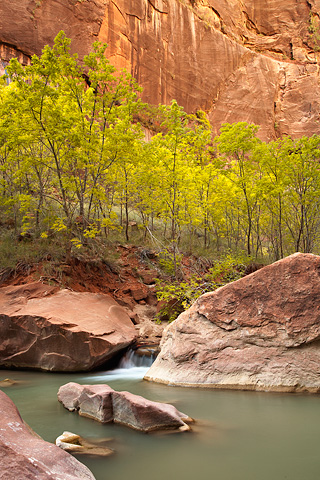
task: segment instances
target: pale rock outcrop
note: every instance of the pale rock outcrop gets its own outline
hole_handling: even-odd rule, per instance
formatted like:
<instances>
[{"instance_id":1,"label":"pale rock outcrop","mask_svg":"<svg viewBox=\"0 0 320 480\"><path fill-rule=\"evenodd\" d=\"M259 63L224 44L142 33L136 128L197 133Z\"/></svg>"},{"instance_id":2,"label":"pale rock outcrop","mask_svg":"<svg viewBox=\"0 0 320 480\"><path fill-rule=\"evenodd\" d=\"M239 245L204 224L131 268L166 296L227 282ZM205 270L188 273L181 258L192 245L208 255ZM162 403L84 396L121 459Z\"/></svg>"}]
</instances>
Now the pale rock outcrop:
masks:
<instances>
[{"instance_id":1,"label":"pale rock outcrop","mask_svg":"<svg viewBox=\"0 0 320 480\"><path fill-rule=\"evenodd\" d=\"M200 297L191 308L179 316L165 331L161 344L161 352L147 373L144 379L172 385L201 386L216 388L225 388L298 392L320 392L320 256L297 253L263 268L241 279Z\"/></svg>"},{"instance_id":2,"label":"pale rock outcrop","mask_svg":"<svg viewBox=\"0 0 320 480\"><path fill-rule=\"evenodd\" d=\"M56 446L41 439L22 419L17 409L14 404L7 395L0 391L0 480L95 480L91 472L77 460L67 453Z\"/></svg>"},{"instance_id":3,"label":"pale rock outcrop","mask_svg":"<svg viewBox=\"0 0 320 480\"><path fill-rule=\"evenodd\" d=\"M76 434L71 432L65 431L56 439L56 445L60 448L70 453L77 454L81 454L99 456L108 456L114 453L113 450L105 446L101 446L104 441L93 443Z\"/></svg>"},{"instance_id":4,"label":"pale rock outcrop","mask_svg":"<svg viewBox=\"0 0 320 480\"><path fill-rule=\"evenodd\" d=\"M30 284L0 288L0 365L4 367L29 368L53 371L85 371L90 370L102 364L132 343L136 337L135 328L125 310L121 307L108 295L89 293L78 293L59 289L37 282Z\"/></svg>"},{"instance_id":5,"label":"pale rock outcrop","mask_svg":"<svg viewBox=\"0 0 320 480\"><path fill-rule=\"evenodd\" d=\"M168 103L174 98L190 113L200 108L208 111L215 133L223 122L247 121L261 125L260 136L264 139L271 139L286 134L296 137L318 133L318 121L320 112L319 71L319 26L320 0L268 0L157 0L97 0L91 1L57 0L35 2L31 0L2 0L0 4L0 72L12 55L17 55L24 63L28 61L25 55L40 54L44 44L52 44L55 36L62 28L73 41L72 47L82 58L88 51L92 42L97 39L107 43L109 60L118 68L126 68L144 88L143 99L153 104Z\"/></svg>"},{"instance_id":6,"label":"pale rock outcrop","mask_svg":"<svg viewBox=\"0 0 320 480\"><path fill-rule=\"evenodd\" d=\"M58 400L62 403L64 407L71 411L78 411L81 416L92 418L102 423L107 423L112 422L124 425L139 431L148 432L156 430L162 430L175 429L181 431L190 430L189 423L193 420L187 416L180 412L172 405L151 401L137 395L132 394L128 392L117 392L107 385L81 385L71 382L59 388L58 395Z\"/></svg>"}]
</instances>

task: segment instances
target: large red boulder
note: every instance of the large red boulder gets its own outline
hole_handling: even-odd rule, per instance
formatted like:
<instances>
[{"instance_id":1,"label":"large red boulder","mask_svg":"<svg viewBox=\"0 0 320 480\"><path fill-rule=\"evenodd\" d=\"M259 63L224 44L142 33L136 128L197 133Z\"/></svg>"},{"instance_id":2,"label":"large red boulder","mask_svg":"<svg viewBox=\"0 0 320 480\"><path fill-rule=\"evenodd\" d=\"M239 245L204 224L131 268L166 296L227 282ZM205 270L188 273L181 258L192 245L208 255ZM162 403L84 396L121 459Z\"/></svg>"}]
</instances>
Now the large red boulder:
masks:
<instances>
[{"instance_id":1,"label":"large red boulder","mask_svg":"<svg viewBox=\"0 0 320 480\"><path fill-rule=\"evenodd\" d=\"M26 285L5 287L0 289L0 365L5 367L32 368L53 371L83 371L90 370L102 364L134 341L136 337L136 332L134 326L125 310L121 307L109 296L104 294L84 293L78 293L65 290L58 291L53 287L38 282Z\"/></svg>"},{"instance_id":2,"label":"large red boulder","mask_svg":"<svg viewBox=\"0 0 320 480\"><path fill-rule=\"evenodd\" d=\"M260 390L320 392L320 256L297 253L253 273L239 280L200 297L191 308L182 314L165 330L161 345L161 352L147 374L145 379L167 384Z\"/></svg>"},{"instance_id":3,"label":"large red boulder","mask_svg":"<svg viewBox=\"0 0 320 480\"><path fill-rule=\"evenodd\" d=\"M71 382L59 388L58 398L65 408L71 411L78 411L80 415L92 418L103 423L113 422L127 426L139 431L148 432L156 430L177 429L181 431L189 430L188 424L192 421L188 416L180 412L172 405L148 400L140 396L132 394L128 392L117 392L107 385L81 385Z\"/></svg>"},{"instance_id":4,"label":"large red boulder","mask_svg":"<svg viewBox=\"0 0 320 480\"><path fill-rule=\"evenodd\" d=\"M22 419L16 407L7 395L0 391L0 479L9 480L95 480L91 472L76 459L58 447L43 440L26 425Z\"/></svg>"}]
</instances>

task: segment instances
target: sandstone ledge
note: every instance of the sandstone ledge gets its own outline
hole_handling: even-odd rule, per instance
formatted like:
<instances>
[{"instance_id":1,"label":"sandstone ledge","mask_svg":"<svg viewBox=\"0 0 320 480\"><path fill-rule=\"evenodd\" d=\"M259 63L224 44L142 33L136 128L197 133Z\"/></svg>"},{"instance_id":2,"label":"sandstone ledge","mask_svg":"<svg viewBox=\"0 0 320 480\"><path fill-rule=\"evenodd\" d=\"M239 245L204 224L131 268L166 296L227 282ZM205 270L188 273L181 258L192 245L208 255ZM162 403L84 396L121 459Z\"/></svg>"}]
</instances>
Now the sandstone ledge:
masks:
<instances>
[{"instance_id":1,"label":"sandstone ledge","mask_svg":"<svg viewBox=\"0 0 320 480\"><path fill-rule=\"evenodd\" d=\"M145 375L144 380L161 384L174 387L185 387L205 389L227 390L250 391L282 393L301 393L320 394L320 387L307 387L299 385L264 385L240 383L231 383L231 378L227 381L219 383L202 383L198 382L194 383L166 380L162 377L159 378Z\"/></svg>"},{"instance_id":2,"label":"sandstone ledge","mask_svg":"<svg viewBox=\"0 0 320 480\"><path fill-rule=\"evenodd\" d=\"M125 310L121 307L108 295L89 293L79 293L57 289L39 282L29 284L0 288L0 335L3 340L0 346L0 365L7 368L26 368L50 371L88 371L104 363L118 352L124 349L134 341L137 335L134 326Z\"/></svg>"}]
</instances>

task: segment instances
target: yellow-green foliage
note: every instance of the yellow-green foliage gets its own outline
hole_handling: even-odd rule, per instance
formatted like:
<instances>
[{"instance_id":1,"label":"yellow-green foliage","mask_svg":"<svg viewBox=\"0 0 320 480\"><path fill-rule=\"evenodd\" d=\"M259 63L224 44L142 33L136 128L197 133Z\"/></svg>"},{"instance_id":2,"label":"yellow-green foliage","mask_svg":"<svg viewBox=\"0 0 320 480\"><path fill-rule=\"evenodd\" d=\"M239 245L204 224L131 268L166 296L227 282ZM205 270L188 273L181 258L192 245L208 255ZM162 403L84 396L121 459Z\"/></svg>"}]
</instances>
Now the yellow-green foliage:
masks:
<instances>
[{"instance_id":1,"label":"yellow-green foliage","mask_svg":"<svg viewBox=\"0 0 320 480\"><path fill-rule=\"evenodd\" d=\"M81 65L76 55L70 54L70 40L60 31L53 47L46 46L41 56L33 56L31 65L24 67L14 58L7 68L12 83L0 82L0 212L3 223L10 222L17 233L45 239L52 231L68 251L93 245L95 240L113 235L128 241L134 236L156 242L166 254L161 259L163 270L180 279L181 245L191 252L201 248L214 254L215 258L227 251L243 252L254 258L278 259L297 250L318 253L320 246L320 141L317 135L294 140L289 137L266 143L257 138L258 126L244 122L221 125L220 133L213 141L211 125L204 111L189 116L174 99L169 105L147 108L139 99L140 89L132 77L125 72L116 72L105 56L106 45L95 43ZM145 140L144 130L137 119L149 119L151 111L157 127L150 141ZM137 226L135 234L131 225L133 219Z\"/></svg>"},{"instance_id":2,"label":"yellow-green foliage","mask_svg":"<svg viewBox=\"0 0 320 480\"><path fill-rule=\"evenodd\" d=\"M207 292L213 291L229 282L234 281L242 277L245 273L246 265L251 263L252 260L248 257L240 256L235 256L228 254L224 257L215 261L213 267L211 267L207 273L201 276L193 275L185 281L174 281L170 283L163 281L157 281L157 297L159 301L163 301L163 306L158 315L158 319L167 315L169 321L173 321L180 313L190 307L198 297Z\"/></svg>"}]
</instances>

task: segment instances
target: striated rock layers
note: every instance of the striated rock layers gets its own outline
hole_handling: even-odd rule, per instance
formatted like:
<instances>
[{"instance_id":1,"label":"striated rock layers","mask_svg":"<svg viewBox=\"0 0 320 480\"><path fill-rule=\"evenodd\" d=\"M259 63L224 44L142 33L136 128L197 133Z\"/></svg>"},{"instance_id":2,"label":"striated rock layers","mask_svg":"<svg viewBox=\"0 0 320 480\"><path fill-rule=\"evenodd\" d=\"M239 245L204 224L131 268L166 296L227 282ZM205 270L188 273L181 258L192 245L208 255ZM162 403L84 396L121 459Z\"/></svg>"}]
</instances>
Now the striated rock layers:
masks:
<instances>
[{"instance_id":1,"label":"striated rock layers","mask_svg":"<svg viewBox=\"0 0 320 480\"><path fill-rule=\"evenodd\" d=\"M77 293L66 290L57 291L55 288L38 282L26 285L5 287L0 289L0 365L4 367L31 368L54 371L83 371L90 370L102 364L113 356L117 352L125 348L135 340L136 336L135 328L126 312L109 295L89 293Z\"/></svg>"},{"instance_id":2,"label":"striated rock layers","mask_svg":"<svg viewBox=\"0 0 320 480\"><path fill-rule=\"evenodd\" d=\"M156 430L173 429L177 429L181 431L185 431L191 428L187 425L193 420L186 415L180 412L172 405L148 400L143 397L127 392L117 392L107 385L103 384L99 385L81 385L71 382L60 387L58 394L58 398L65 408L71 411L77 410L81 416L92 418L102 423L108 423L112 422L125 425L139 431L148 432Z\"/></svg>"},{"instance_id":3,"label":"striated rock layers","mask_svg":"<svg viewBox=\"0 0 320 480\"><path fill-rule=\"evenodd\" d=\"M17 409L7 395L0 391L0 479L3 480L70 480L95 480L91 472L76 459L55 445L46 442L33 432L30 427L23 422Z\"/></svg>"},{"instance_id":4,"label":"striated rock layers","mask_svg":"<svg viewBox=\"0 0 320 480\"><path fill-rule=\"evenodd\" d=\"M261 125L260 136L266 140L286 134L296 137L318 133L320 113L319 68L320 31L319 26L320 0L232 0L64 0L39 1L31 0L2 0L0 6L0 55L3 71L6 63L12 55L18 55L22 61L27 61L23 55L39 54L45 44L52 44L54 36L62 29L73 39L73 49L82 56L87 53L93 40L98 39L109 44L108 55L112 63L131 72L144 88L143 99L153 104L167 103L174 98L190 112L201 108L207 110L216 132L222 122L248 121Z\"/></svg>"},{"instance_id":5,"label":"striated rock layers","mask_svg":"<svg viewBox=\"0 0 320 480\"><path fill-rule=\"evenodd\" d=\"M297 392L320 392L320 256L297 253L203 296L199 298L191 308L179 316L165 331L159 356L147 373L145 379L166 384L256 390L267 390Z\"/></svg>"}]
</instances>

